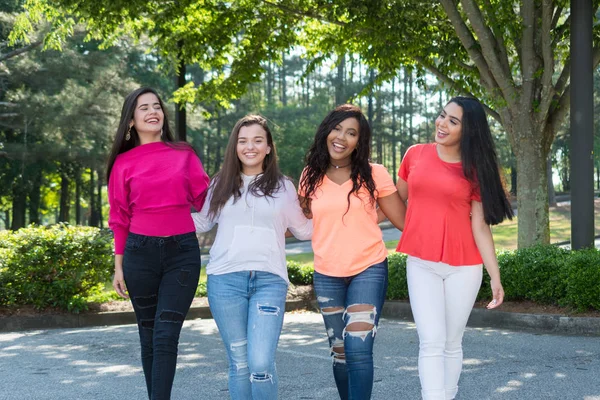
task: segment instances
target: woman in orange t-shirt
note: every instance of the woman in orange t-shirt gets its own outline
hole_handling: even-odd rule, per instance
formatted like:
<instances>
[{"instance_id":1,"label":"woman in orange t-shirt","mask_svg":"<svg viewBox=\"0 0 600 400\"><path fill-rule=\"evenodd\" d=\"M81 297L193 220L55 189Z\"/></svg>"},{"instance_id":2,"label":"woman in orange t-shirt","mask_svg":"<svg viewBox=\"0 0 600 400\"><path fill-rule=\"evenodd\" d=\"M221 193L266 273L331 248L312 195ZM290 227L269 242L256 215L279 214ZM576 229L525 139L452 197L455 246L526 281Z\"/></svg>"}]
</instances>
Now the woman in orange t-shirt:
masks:
<instances>
[{"instance_id":1,"label":"woman in orange t-shirt","mask_svg":"<svg viewBox=\"0 0 600 400\"><path fill-rule=\"evenodd\" d=\"M419 360L419 373L423 400L443 400L455 398L462 367L462 337L481 284L483 262L491 279L493 298L487 307L491 309L500 306L504 296L490 225L500 223L505 217L512 218L513 213L500 177L493 141L483 106L475 99L455 96L442 110L435 123L436 128L435 143L415 145L408 149L400 167L397 187L402 199L408 202L405 227L397 250L407 254L407 276L410 301L420 341Z\"/></svg>"},{"instance_id":2,"label":"woman in orange t-shirt","mask_svg":"<svg viewBox=\"0 0 600 400\"><path fill-rule=\"evenodd\" d=\"M395 226L402 230L404 224L405 206L398 194L390 175L382 165L368 163L371 152L371 131L368 123L359 107L347 104L338 107L328 114L319 126L313 143L307 154L307 165L301 178L299 192L305 213L313 217L314 287L324 320L333 359L333 372L337 388L341 399L365 400L370 398L373 384L373 361L372 350L379 317L385 298L388 279L387 252L377 221L377 204Z\"/></svg>"}]
</instances>

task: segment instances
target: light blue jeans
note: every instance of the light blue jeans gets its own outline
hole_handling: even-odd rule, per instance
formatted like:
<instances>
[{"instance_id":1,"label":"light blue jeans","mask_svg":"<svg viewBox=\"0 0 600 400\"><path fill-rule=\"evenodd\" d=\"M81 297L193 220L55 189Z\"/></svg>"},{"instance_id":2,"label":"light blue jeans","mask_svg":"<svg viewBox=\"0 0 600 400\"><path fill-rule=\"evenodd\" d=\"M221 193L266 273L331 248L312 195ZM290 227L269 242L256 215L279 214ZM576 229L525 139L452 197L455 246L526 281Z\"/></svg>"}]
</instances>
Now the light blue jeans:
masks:
<instances>
[{"instance_id":1,"label":"light blue jeans","mask_svg":"<svg viewBox=\"0 0 600 400\"><path fill-rule=\"evenodd\" d=\"M278 383L275 361L276 350L283 323L287 290L287 283L280 277L271 273L259 271L241 271L232 273L208 276L207 288L210 307L214 319L218 327L228 355L229 367L229 392L232 400L268 400L277 399Z\"/></svg>"}]
</instances>

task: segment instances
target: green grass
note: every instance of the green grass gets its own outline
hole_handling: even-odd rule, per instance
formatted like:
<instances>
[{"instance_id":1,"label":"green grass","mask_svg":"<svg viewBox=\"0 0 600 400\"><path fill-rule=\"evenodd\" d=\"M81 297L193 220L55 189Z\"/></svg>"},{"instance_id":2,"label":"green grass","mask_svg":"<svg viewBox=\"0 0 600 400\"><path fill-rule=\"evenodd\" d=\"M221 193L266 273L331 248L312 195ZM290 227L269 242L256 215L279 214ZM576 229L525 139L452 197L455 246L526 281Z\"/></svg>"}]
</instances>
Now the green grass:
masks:
<instances>
[{"instance_id":1,"label":"green grass","mask_svg":"<svg viewBox=\"0 0 600 400\"><path fill-rule=\"evenodd\" d=\"M570 205L550 207L550 231L551 243L569 241L571 234L571 219ZM493 236L497 249L517 249L518 218L516 217L511 221L506 221L492 228ZM596 235L600 235L600 200L595 200L595 225Z\"/></svg>"}]
</instances>

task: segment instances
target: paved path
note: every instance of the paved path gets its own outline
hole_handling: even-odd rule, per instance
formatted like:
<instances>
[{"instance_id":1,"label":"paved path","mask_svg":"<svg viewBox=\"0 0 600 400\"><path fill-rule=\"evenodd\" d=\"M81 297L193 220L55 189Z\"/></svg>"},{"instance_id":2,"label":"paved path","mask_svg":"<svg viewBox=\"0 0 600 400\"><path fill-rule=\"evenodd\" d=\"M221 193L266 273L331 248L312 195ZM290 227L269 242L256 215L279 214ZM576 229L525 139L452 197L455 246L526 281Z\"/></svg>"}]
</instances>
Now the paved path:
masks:
<instances>
[{"instance_id":1,"label":"paved path","mask_svg":"<svg viewBox=\"0 0 600 400\"><path fill-rule=\"evenodd\" d=\"M83 329L36 331L0 334L0 400L145 399L145 388L139 360L137 330L133 325ZM458 400L547 400L600 400L600 347L598 337L573 337L519 333L497 330L468 328L465 337L465 359ZM280 381L280 400L336 399L325 334L319 314L305 313L287 313L277 358ZM200 399L215 400L228 398L225 353L213 319L186 321L182 334L178 368L173 395L174 400ZM417 373L417 338L414 324L396 320L382 319L375 348L375 379L373 400L419 399L419 383Z\"/></svg>"}]
</instances>

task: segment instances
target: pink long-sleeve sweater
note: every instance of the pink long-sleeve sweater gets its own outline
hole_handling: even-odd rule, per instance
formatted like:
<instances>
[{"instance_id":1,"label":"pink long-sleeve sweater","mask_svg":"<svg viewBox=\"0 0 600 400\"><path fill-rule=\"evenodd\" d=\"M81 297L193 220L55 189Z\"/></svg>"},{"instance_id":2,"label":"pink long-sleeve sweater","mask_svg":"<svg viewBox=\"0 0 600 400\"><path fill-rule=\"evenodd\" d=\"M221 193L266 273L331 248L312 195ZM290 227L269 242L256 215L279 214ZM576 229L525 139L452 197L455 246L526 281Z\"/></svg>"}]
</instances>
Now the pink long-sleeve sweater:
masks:
<instances>
[{"instance_id":1,"label":"pink long-sleeve sweater","mask_svg":"<svg viewBox=\"0 0 600 400\"><path fill-rule=\"evenodd\" d=\"M163 142L154 142L139 146L117 156L111 172L108 188L108 196L110 207L108 226L113 230L115 239L115 254L123 254L128 232L150 236L171 236L195 231L189 205L200 211L204 203L209 182L209 178L204 170L200 160L192 149L184 147L176 148L170 147Z\"/></svg>"}]
</instances>

